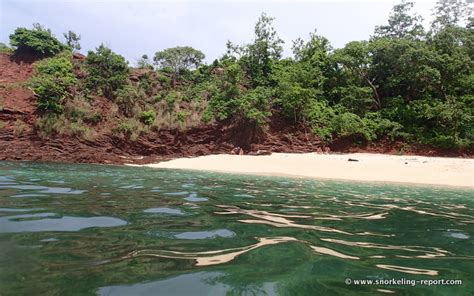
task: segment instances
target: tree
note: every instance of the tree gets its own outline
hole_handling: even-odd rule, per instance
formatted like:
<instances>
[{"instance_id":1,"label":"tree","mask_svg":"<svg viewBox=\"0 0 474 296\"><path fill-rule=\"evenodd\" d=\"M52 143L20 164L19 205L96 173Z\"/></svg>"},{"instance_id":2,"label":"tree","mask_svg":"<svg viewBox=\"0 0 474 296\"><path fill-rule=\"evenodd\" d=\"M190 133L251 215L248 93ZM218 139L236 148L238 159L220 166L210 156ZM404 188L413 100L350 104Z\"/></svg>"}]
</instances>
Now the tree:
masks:
<instances>
[{"instance_id":1,"label":"tree","mask_svg":"<svg viewBox=\"0 0 474 296\"><path fill-rule=\"evenodd\" d=\"M141 58L137 61L137 64L138 68L143 69L153 69L152 63L151 62L147 54L143 54Z\"/></svg>"},{"instance_id":2,"label":"tree","mask_svg":"<svg viewBox=\"0 0 474 296\"><path fill-rule=\"evenodd\" d=\"M292 48L295 60L298 61L308 61L317 62L321 66L326 66L328 59L329 53L333 50L328 39L322 36L318 35L316 30L310 34L310 39L305 43L303 39L299 38L294 41Z\"/></svg>"},{"instance_id":3,"label":"tree","mask_svg":"<svg viewBox=\"0 0 474 296\"><path fill-rule=\"evenodd\" d=\"M228 51L227 55L232 56L236 55L240 57L240 62L245 70L251 77L253 87L268 85L273 62L280 59L282 54L283 48L282 49L283 40L279 38L273 24L274 18L268 16L263 12L255 26L255 38L253 43L241 46L237 46L230 42L227 43L227 47Z\"/></svg>"},{"instance_id":4,"label":"tree","mask_svg":"<svg viewBox=\"0 0 474 296\"><path fill-rule=\"evenodd\" d=\"M70 30L66 33L63 33L63 35L66 40L66 45L74 51L79 51L81 48L81 46L79 42L81 38L81 36Z\"/></svg>"},{"instance_id":5,"label":"tree","mask_svg":"<svg viewBox=\"0 0 474 296\"><path fill-rule=\"evenodd\" d=\"M177 75L180 71L187 70L194 68L197 68L201 65L205 55L200 51L188 46L183 47L179 47L169 48L155 53L155 55L153 59L156 65L162 69L169 69Z\"/></svg>"},{"instance_id":6,"label":"tree","mask_svg":"<svg viewBox=\"0 0 474 296\"><path fill-rule=\"evenodd\" d=\"M183 71L188 70L199 67L202 63L202 61L206 56L200 51L188 46L182 47L178 47L170 48L155 53L155 55L153 59L156 65L163 70L170 70L173 74L173 78L172 82L173 86L176 84L176 80L178 75Z\"/></svg>"},{"instance_id":7,"label":"tree","mask_svg":"<svg viewBox=\"0 0 474 296\"><path fill-rule=\"evenodd\" d=\"M10 44L15 48L15 53L20 54L31 54L36 55L42 57L52 56L57 54L66 49L66 46L59 41L51 32L51 31L38 24L34 24L32 29L21 28L17 28L14 33L9 36L10 40Z\"/></svg>"},{"instance_id":8,"label":"tree","mask_svg":"<svg viewBox=\"0 0 474 296\"><path fill-rule=\"evenodd\" d=\"M370 54L370 44L366 41L355 41L348 43L343 49L336 50L334 59L353 75L357 77L361 82L370 87L373 93L373 98L375 106L378 108L382 108L381 99L376 84L376 77L373 73L372 68L373 64L372 57Z\"/></svg>"},{"instance_id":9,"label":"tree","mask_svg":"<svg viewBox=\"0 0 474 296\"><path fill-rule=\"evenodd\" d=\"M404 38L419 39L424 33L423 27L421 23L422 19L420 15L410 13L414 5L414 2L403 0L401 3L394 6L388 20L388 25L380 26L375 27L375 37L378 38L386 37L389 38Z\"/></svg>"},{"instance_id":10,"label":"tree","mask_svg":"<svg viewBox=\"0 0 474 296\"><path fill-rule=\"evenodd\" d=\"M433 17L435 17L431 25L431 27L434 32L438 32L442 30L447 27L459 25L459 23L468 19L472 12L472 8L470 7L467 0L438 0L434 9Z\"/></svg>"},{"instance_id":11,"label":"tree","mask_svg":"<svg viewBox=\"0 0 474 296\"><path fill-rule=\"evenodd\" d=\"M322 73L308 63L297 62L297 63L289 61L287 64L280 63L274 67L273 79L277 82L276 93L278 105L282 107L283 114L295 121L301 121L306 122L307 116L306 112L312 101L316 99L317 95L322 94L322 84L324 80Z\"/></svg>"},{"instance_id":12,"label":"tree","mask_svg":"<svg viewBox=\"0 0 474 296\"><path fill-rule=\"evenodd\" d=\"M128 64L124 57L115 53L109 48L108 48L102 44L95 51L89 51L86 60L86 69L88 73L86 80L86 84L89 89L98 90L102 91L104 96L110 99L114 97L114 92L124 86L127 80L129 71Z\"/></svg>"}]
</instances>

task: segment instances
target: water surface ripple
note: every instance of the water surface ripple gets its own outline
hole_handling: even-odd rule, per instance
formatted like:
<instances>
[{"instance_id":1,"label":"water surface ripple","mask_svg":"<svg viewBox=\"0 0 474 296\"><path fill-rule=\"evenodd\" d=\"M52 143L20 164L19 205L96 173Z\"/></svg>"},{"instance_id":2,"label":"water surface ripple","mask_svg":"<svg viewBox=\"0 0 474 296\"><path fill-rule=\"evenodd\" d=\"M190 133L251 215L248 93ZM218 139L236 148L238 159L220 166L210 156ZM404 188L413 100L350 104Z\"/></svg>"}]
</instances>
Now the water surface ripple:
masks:
<instances>
[{"instance_id":1,"label":"water surface ripple","mask_svg":"<svg viewBox=\"0 0 474 296\"><path fill-rule=\"evenodd\" d=\"M474 291L474 239L474 191L467 189L329 181L250 176L113 166L0 162L0 295L316 295L353 295L381 293L395 293L415 295L468 295ZM344 284L345 278L360 279L462 279L464 284L453 286L357 286Z\"/></svg>"}]
</instances>

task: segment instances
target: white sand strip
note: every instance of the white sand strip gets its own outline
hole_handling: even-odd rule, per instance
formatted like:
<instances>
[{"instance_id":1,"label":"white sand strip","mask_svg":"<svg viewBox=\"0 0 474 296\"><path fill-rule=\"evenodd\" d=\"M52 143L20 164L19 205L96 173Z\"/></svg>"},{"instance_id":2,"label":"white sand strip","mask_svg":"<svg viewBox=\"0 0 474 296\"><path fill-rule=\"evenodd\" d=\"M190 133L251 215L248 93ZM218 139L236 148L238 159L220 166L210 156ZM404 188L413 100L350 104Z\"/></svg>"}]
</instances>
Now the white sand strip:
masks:
<instances>
[{"instance_id":1,"label":"white sand strip","mask_svg":"<svg viewBox=\"0 0 474 296\"><path fill-rule=\"evenodd\" d=\"M319 154L313 153L297 154L275 153L268 156L211 155L192 158L184 158L153 164L145 165L154 168L164 168L202 170L220 172L267 175L279 175L334 179L364 181L396 182L470 187L474 189L474 159L410 156L401 156L377 154ZM348 161L350 157L359 161Z\"/></svg>"}]
</instances>

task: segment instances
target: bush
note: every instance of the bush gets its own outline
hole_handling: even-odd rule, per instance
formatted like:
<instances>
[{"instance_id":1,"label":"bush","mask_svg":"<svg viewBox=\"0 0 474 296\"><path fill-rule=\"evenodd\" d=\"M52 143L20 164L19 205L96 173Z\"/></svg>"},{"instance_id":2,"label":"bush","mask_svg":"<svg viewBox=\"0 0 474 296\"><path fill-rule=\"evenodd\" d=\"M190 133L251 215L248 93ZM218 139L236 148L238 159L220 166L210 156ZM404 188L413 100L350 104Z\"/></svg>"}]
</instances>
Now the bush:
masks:
<instances>
[{"instance_id":1,"label":"bush","mask_svg":"<svg viewBox=\"0 0 474 296\"><path fill-rule=\"evenodd\" d=\"M149 110L147 111L143 111L140 115L140 120L144 123L148 125L152 125L154 123L156 116L156 114L154 110Z\"/></svg>"},{"instance_id":2,"label":"bush","mask_svg":"<svg viewBox=\"0 0 474 296\"><path fill-rule=\"evenodd\" d=\"M89 140L93 140L95 136L94 131L87 127L80 119L71 123L64 114L52 114L47 114L39 118L38 119L35 124L36 131L39 136L43 138L46 138L52 135L62 135L78 137L83 138Z\"/></svg>"},{"instance_id":3,"label":"bush","mask_svg":"<svg viewBox=\"0 0 474 296\"><path fill-rule=\"evenodd\" d=\"M239 103L242 93L241 85L244 74L242 68L237 64L231 64L225 68L220 76L216 80L217 88L214 93L213 93L206 113L214 115L212 116L220 121L225 120L233 116L237 111L239 107Z\"/></svg>"},{"instance_id":4,"label":"bush","mask_svg":"<svg viewBox=\"0 0 474 296\"><path fill-rule=\"evenodd\" d=\"M313 133L323 140L327 142L332 142L333 130L331 122L335 115L335 111L323 101L319 101L313 100L307 110L305 110L306 115L305 115L312 129Z\"/></svg>"},{"instance_id":5,"label":"bush","mask_svg":"<svg viewBox=\"0 0 474 296\"><path fill-rule=\"evenodd\" d=\"M37 98L38 102L38 110L45 112L61 113L63 110L63 101L68 96L70 88L78 82L72 71L73 67L69 58L64 56L42 60L37 66L36 71L36 75L29 81L29 85Z\"/></svg>"},{"instance_id":6,"label":"bush","mask_svg":"<svg viewBox=\"0 0 474 296\"><path fill-rule=\"evenodd\" d=\"M240 117L240 119L254 123L258 126L262 126L266 124L271 113L270 108L270 90L266 88L262 87L257 87L257 88L247 92L242 97L239 101L239 108L236 110Z\"/></svg>"},{"instance_id":7,"label":"bush","mask_svg":"<svg viewBox=\"0 0 474 296\"><path fill-rule=\"evenodd\" d=\"M37 119L35 123L36 132L40 135L40 137L44 138L51 135L57 134L61 134L64 132L66 124L64 117L57 114L51 113L53 114L47 114Z\"/></svg>"},{"instance_id":8,"label":"bush","mask_svg":"<svg viewBox=\"0 0 474 296\"><path fill-rule=\"evenodd\" d=\"M101 91L106 98L112 99L116 91L122 88L126 83L129 71L128 64L124 57L115 53L110 49L101 44L96 50L96 52L90 51L88 53L86 61L86 69L88 73L86 80L86 86L91 90Z\"/></svg>"},{"instance_id":9,"label":"bush","mask_svg":"<svg viewBox=\"0 0 474 296\"><path fill-rule=\"evenodd\" d=\"M380 113L368 113L362 120L368 131L377 138L381 136L389 136L393 141L397 137L404 135L401 131L403 127L400 123L392 121L388 119L381 117Z\"/></svg>"},{"instance_id":10,"label":"bush","mask_svg":"<svg viewBox=\"0 0 474 296\"><path fill-rule=\"evenodd\" d=\"M38 104L37 107L40 111L46 112L63 113L63 106L62 104L64 99L68 93L66 87L59 82L59 80L52 77L47 76L45 77L40 77L34 78L31 82L31 84L33 91L37 97Z\"/></svg>"},{"instance_id":11,"label":"bush","mask_svg":"<svg viewBox=\"0 0 474 296\"><path fill-rule=\"evenodd\" d=\"M334 133L339 137L362 136L369 141L375 139L376 137L372 131L368 129L361 118L357 114L346 112L341 114L336 115L332 120L331 125L334 129Z\"/></svg>"},{"instance_id":12,"label":"bush","mask_svg":"<svg viewBox=\"0 0 474 296\"><path fill-rule=\"evenodd\" d=\"M188 111L184 110L181 110L176 112L176 117L178 121L182 124L186 122L187 118L191 115L190 114Z\"/></svg>"},{"instance_id":13,"label":"bush","mask_svg":"<svg viewBox=\"0 0 474 296\"><path fill-rule=\"evenodd\" d=\"M37 55L43 57L52 56L57 54L66 49L66 46L60 42L57 38L53 36L50 30L47 30L37 24L33 29L17 28L14 33L10 35L10 43L15 49L15 53L20 54L32 54Z\"/></svg>"},{"instance_id":14,"label":"bush","mask_svg":"<svg viewBox=\"0 0 474 296\"><path fill-rule=\"evenodd\" d=\"M146 129L141 122L133 118L132 119L128 119L120 121L117 126L113 129L113 131L117 136L134 141L140 136L142 132L146 131Z\"/></svg>"},{"instance_id":15,"label":"bush","mask_svg":"<svg viewBox=\"0 0 474 296\"><path fill-rule=\"evenodd\" d=\"M126 86L118 90L115 95L115 102L118 106L120 111L127 117L132 117L136 115L139 110L138 103L145 101L146 94L140 89L132 85L126 85Z\"/></svg>"},{"instance_id":16,"label":"bush","mask_svg":"<svg viewBox=\"0 0 474 296\"><path fill-rule=\"evenodd\" d=\"M85 122L93 124L97 124L99 122L103 120L103 114L99 112L95 112L95 113L88 115L85 116L84 119Z\"/></svg>"}]
</instances>

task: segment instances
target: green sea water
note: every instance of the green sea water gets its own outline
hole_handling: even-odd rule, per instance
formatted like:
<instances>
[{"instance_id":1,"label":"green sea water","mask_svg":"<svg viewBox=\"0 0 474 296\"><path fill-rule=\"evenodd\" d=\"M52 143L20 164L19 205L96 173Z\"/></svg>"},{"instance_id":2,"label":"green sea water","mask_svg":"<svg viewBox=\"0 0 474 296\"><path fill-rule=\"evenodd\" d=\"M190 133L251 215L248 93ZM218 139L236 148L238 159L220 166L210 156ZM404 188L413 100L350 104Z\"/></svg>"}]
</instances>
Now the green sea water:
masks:
<instances>
[{"instance_id":1,"label":"green sea water","mask_svg":"<svg viewBox=\"0 0 474 296\"><path fill-rule=\"evenodd\" d=\"M376 294L417 295L474 295L474 190L372 183L357 183L334 181L264 177L116 166L55 164L26 162L0 162L0 295L372 295ZM463 284L441 285L439 280L460 280ZM371 285L358 283L359 279L373 281Z\"/></svg>"}]
</instances>

